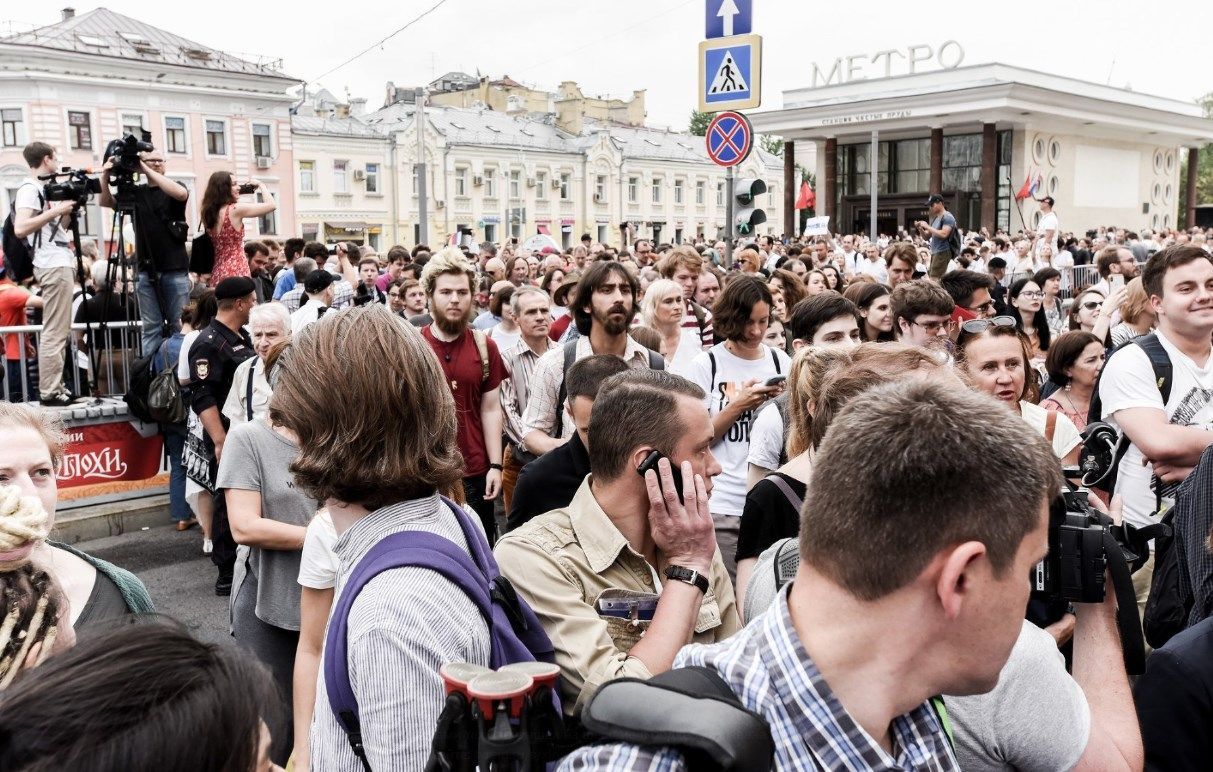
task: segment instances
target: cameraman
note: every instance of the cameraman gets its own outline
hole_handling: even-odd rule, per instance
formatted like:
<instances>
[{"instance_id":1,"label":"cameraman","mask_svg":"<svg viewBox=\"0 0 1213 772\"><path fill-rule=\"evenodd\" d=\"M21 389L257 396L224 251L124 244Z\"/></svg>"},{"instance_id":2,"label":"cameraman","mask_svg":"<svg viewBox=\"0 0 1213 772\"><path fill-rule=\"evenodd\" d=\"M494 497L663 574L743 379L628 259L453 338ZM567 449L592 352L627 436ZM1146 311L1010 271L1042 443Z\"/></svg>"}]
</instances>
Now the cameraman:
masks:
<instances>
[{"instance_id":1,"label":"cameraman","mask_svg":"<svg viewBox=\"0 0 1213 772\"><path fill-rule=\"evenodd\" d=\"M188 227L184 208L190 192L185 186L164 176L165 161L162 153L154 150L140 154L139 168L146 180L145 184L133 185L135 246L138 263L137 294L142 325L142 350L145 357L157 351L162 341L180 330L180 314L189 296L188 257L185 245ZM113 208L117 205L110 187L114 168L115 156L104 163L99 201L103 207ZM172 327L166 333L165 321Z\"/></svg>"},{"instance_id":2,"label":"cameraman","mask_svg":"<svg viewBox=\"0 0 1213 772\"><path fill-rule=\"evenodd\" d=\"M27 239L37 233L32 242L34 277L39 286L43 303L43 327L38 346L39 395L42 405L64 407L76 402L76 396L69 392L63 382L65 351L70 327L75 257L69 245L71 237L67 227L67 217L75 205L72 201L47 202L44 198L39 176L52 174L58 170L55 147L42 142L32 142L24 148L23 155L32 175L24 180L16 193L14 228L16 237Z\"/></svg>"}]
</instances>

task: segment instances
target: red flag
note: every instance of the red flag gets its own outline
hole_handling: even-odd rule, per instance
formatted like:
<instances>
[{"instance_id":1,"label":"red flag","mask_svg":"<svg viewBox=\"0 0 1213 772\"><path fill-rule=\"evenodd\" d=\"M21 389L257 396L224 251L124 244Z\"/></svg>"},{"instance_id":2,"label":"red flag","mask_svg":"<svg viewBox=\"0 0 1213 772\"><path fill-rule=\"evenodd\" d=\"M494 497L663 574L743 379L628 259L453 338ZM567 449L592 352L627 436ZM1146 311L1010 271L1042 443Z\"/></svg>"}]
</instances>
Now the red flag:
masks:
<instances>
[{"instance_id":1,"label":"red flag","mask_svg":"<svg viewBox=\"0 0 1213 772\"><path fill-rule=\"evenodd\" d=\"M815 207L815 196L814 192L809 186L807 182L802 182L795 208L798 210Z\"/></svg>"},{"instance_id":2,"label":"red flag","mask_svg":"<svg viewBox=\"0 0 1213 772\"><path fill-rule=\"evenodd\" d=\"M1034 177L1033 170L1029 170L1028 176L1020 190L1016 193L1014 197L1017 202L1025 199L1032 195L1032 190Z\"/></svg>"}]
</instances>

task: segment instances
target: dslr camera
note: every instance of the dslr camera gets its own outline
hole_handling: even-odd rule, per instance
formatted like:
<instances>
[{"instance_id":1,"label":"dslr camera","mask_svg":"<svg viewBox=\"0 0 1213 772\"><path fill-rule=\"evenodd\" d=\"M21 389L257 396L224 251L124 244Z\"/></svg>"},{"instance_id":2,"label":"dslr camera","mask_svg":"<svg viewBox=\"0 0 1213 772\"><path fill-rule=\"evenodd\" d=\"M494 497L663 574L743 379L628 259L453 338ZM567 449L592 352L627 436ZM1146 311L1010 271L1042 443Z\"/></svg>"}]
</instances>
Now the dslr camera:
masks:
<instances>
[{"instance_id":1,"label":"dslr camera","mask_svg":"<svg viewBox=\"0 0 1213 772\"><path fill-rule=\"evenodd\" d=\"M116 187L115 200L117 209L121 211L133 211L135 203L135 175L141 173L141 164L140 153L154 150L150 132L143 130L141 139L130 133L126 133L121 138L110 141L104 151L103 160L108 161L113 158L109 181Z\"/></svg>"}]
</instances>

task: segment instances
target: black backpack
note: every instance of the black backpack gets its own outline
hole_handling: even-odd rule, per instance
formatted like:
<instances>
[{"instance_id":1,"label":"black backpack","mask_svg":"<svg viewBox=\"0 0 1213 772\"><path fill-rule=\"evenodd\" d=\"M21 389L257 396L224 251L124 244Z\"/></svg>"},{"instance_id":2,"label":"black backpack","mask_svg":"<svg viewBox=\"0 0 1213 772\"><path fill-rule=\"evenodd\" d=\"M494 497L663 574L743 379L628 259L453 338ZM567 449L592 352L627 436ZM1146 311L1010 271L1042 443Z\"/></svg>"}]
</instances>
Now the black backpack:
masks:
<instances>
[{"instance_id":1,"label":"black backpack","mask_svg":"<svg viewBox=\"0 0 1213 772\"><path fill-rule=\"evenodd\" d=\"M151 355L135 359L131 367L128 382L128 388L123 397L131 414L145 423L156 423L157 420L148 402L148 395L155 375L153 371L153 361L159 353L154 351Z\"/></svg>"},{"instance_id":2,"label":"black backpack","mask_svg":"<svg viewBox=\"0 0 1213 772\"><path fill-rule=\"evenodd\" d=\"M32 246L27 239L18 237L15 232L15 200L10 206L10 213L3 223L2 240L5 267L9 278L18 283L24 282L33 276L33 258L41 240L41 228L36 232ZM39 203L45 204L40 191L39 192Z\"/></svg>"}]
</instances>

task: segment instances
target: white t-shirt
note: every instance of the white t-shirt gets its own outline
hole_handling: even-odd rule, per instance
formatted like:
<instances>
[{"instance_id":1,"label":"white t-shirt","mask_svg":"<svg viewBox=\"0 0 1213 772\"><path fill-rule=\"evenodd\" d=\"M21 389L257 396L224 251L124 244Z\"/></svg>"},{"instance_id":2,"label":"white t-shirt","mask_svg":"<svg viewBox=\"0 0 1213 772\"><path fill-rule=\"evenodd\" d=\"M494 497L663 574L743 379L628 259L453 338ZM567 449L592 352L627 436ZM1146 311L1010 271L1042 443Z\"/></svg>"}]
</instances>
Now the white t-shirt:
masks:
<instances>
[{"instance_id":1,"label":"white t-shirt","mask_svg":"<svg viewBox=\"0 0 1213 772\"><path fill-rule=\"evenodd\" d=\"M298 582L301 586L313 589L329 589L335 586L339 562L334 550L338 537L327 509L321 509L307 526L300 564Z\"/></svg>"},{"instance_id":2,"label":"white t-shirt","mask_svg":"<svg viewBox=\"0 0 1213 772\"><path fill-rule=\"evenodd\" d=\"M1043 215L1035 231L1042 236L1049 231L1053 231L1053 239L1055 247L1056 238L1059 234L1059 221L1055 212L1050 212ZM1038 245L1044 243L1042 240Z\"/></svg>"},{"instance_id":3,"label":"white t-shirt","mask_svg":"<svg viewBox=\"0 0 1213 772\"><path fill-rule=\"evenodd\" d=\"M690 366L703 351L701 336L697 326L689 328L685 326L681 328L678 347L671 358L666 362L666 370L674 374L686 377Z\"/></svg>"},{"instance_id":4,"label":"white t-shirt","mask_svg":"<svg viewBox=\"0 0 1213 772\"><path fill-rule=\"evenodd\" d=\"M872 260L861 254L856 259L855 273L871 275L880 283L888 283L888 273L886 264L883 258L879 258Z\"/></svg>"},{"instance_id":5,"label":"white t-shirt","mask_svg":"<svg viewBox=\"0 0 1213 772\"><path fill-rule=\"evenodd\" d=\"M74 267L75 263L74 254L68 245L72 237L69 231L59 224L58 218L51 221L41 228L41 237L34 255L33 264L35 268L42 269L61 267ZM15 200L16 210L28 209L38 213L45 211L46 207L40 199L42 184L31 178L26 178L18 188ZM32 233L26 240L33 246L35 237Z\"/></svg>"},{"instance_id":6,"label":"white t-shirt","mask_svg":"<svg viewBox=\"0 0 1213 772\"><path fill-rule=\"evenodd\" d=\"M489 336L496 342L498 350L503 352L512 348L521 339L521 329L516 327L513 333L503 331L500 323L489 330Z\"/></svg>"},{"instance_id":7,"label":"white t-shirt","mask_svg":"<svg viewBox=\"0 0 1213 772\"><path fill-rule=\"evenodd\" d=\"M309 299L307 303L300 306L296 311L291 314L291 326L293 334L297 334L301 331L308 325L315 322L320 318L322 311L327 310L327 306L324 306L321 302L314 299Z\"/></svg>"},{"instance_id":8,"label":"white t-shirt","mask_svg":"<svg viewBox=\"0 0 1213 772\"><path fill-rule=\"evenodd\" d=\"M705 402L711 416L715 417L725 408L748 380L764 380L776 374L788 375L791 360L784 352L764 346L761 358L753 360L742 359L729 352L725 344L721 343L698 355L687 371L686 377L701 387L707 395ZM711 513L741 517L745 503L747 467L754 411L750 410L741 415L738 419L710 449L724 470L713 481L713 490L709 504ZM715 361L715 374L711 373L713 357Z\"/></svg>"},{"instance_id":9,"label":"white t-shirt","mask_svg":"<svg viewBox=\"0 0 1213 772\"><path fill-rule=\"evenodd\" d=\"M1070 419L1061 413L1057 413L1052 442L1052 447L1055 454L1059 459L1063 458L1071 452L1081 441L1081 436L1076 427ZM1044 437L1046 433L1049 411L1037 405L1025 401L1020 403L1021 416L1026 423Z\"/></svg>"},{"instance_id":10,"label":"white t-shirt","mask_svg":"<svg viewBox=\"0 0 1213 772\"><path fill-rule=\"evenodd\" d=\"M1182 426L1193 426L1213 431L1213 355L1201 369L1188 357L1181 352L1160 332L1155 332L1172 362L1172 380L1169 401L1164 405L1148 356L1140 346L1130 346L1110 357L1101 374L1099 389L1103 420L1120 429L1114 415L1121 410L1135 408L1163 409L1170 424ZM1119 467L1115 492L1123 497L1123 512L1125 520L1141 527L1155 522L1156 497L1151 485L1153 474L1151 468L1143 465L1143 455L1135 444L1130 446Z\"/></svg>"},{"instance_id":11,"label":"white t-shirt","mask_svg":"<svg viewBox=\"0 0 1213 772\"><path fill-rule=\"evenodd\" d=\"M783 420L776 405L772 401L759 410L751 429L751 439L747 463L773 471L780 466L779 460L785 441Z\"/></svg>"}]
</instances>

